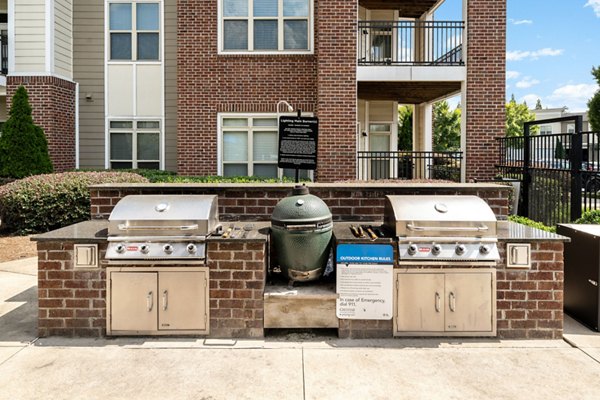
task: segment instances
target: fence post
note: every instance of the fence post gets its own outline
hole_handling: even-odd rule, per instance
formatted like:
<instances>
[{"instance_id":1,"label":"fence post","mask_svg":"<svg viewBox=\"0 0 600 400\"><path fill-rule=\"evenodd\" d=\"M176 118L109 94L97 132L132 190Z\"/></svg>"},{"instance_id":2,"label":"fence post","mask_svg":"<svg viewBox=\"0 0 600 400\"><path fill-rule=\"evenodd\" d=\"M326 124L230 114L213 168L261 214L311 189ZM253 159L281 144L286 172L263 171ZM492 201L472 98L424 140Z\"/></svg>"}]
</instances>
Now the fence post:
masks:
<instances>
[{"instance_id":1,"label":"fence post","mask_svg":"<svg viewBox=\"0 0 600 400\"><path fill-rule=\"evenodd\" d=\"M574 221L580 218L582 214L582 179L581 168L583 160L582 155L582 135L583 125L582 116L575 116L575 132L572 136L572 141L570 154L571 172L571 191L570 220Z\"/></svg>"},{"instance_id":2,"label":"fence post","mask_svg":"<svg viewBox=\"0 0 600 400\"><path fill-rule=\"evenodd\" d=\"M518 214L525 217L529 217L529 197L531 181L530 167L531 163L531 152L530 131L531 123L525 123L524 126L523 153L523 167L522 198L520 204L520 209Z\"/></svg>"}]
</instances>

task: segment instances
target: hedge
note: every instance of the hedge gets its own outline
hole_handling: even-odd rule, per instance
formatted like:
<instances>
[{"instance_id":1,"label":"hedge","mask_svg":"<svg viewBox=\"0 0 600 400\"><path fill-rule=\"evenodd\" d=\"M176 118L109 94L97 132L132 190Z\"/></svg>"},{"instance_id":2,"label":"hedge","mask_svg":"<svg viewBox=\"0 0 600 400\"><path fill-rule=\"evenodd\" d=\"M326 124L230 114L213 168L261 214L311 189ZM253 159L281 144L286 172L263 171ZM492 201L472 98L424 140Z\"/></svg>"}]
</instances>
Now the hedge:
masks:
<instances>
[{"instance_id":1,"label":"hedge","mask_svg":"<svg viewBox=\"0 0 600 400\"><path fill-rule=\"evenodd\" d=\"M522 224L530 227L535 228L549 232L555 233L556 231L556 227L550 227L540 222L535 221L525 217L513 215L509 215L508 219L513 222Z\"/></svg>"},{"instance_id":2,"label":"hedge","mask_svg":"<svg viewBox=\"0 0 600 400\"><path fill-rule=\"evenodd\" d=\"M600 210L588 210L588 211L583 212L582 217L575 221L576 224L600 224Z\"/></svg>"},{"instance_id":3,"label":"hedge","mask_svg":"<svg viewBox=\"0 0 600 400\"><path fill-rule=\"evenodd\" d=\"M2 222L1 229L14 233L22 234L41 233L67 226L71 224L89 219L90 201L89 186L94 184L111 183L147 183L149 180L135 173L114 172L70 172L55 174L38 175L15 181L0 187L0 217Z\"/></svg>"}]
</instances>

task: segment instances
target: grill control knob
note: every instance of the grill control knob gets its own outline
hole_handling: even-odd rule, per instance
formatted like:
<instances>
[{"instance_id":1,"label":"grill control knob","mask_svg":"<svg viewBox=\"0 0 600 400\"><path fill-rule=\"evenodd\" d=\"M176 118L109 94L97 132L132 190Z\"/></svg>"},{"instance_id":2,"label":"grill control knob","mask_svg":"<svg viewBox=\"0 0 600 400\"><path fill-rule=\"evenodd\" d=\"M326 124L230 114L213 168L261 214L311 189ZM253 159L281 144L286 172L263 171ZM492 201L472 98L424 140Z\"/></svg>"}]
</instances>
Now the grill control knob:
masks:
<instances>
[{"instance_id":1,"label":"grill control knob","mask_svg":"<svg viewBox=\"0 0 600 400\"><path fill-rule=\"evenodd\" d=\"M197 250L197 246L195 244L191 243L187 245L187 249L188 253L193 254L195 254Z\"/></svg>"},{"instance_id":2,"label":"grill control knob","mask_svg":"<svg viewBox=\"0 0 600 400\"><path fill-rule=\"evenodd\" d=\"M441 253L442 249L441 245L437 244L436 244L432 246L432 251L431 249L432 254L437 256L438 255Z\"/></svg>"},{"instance_id":3,"label":"grill control knob","mask_svg":"<svg viewBox=\"0 0 600 400\"><path fill-rule=\"evenodd\" d=\"M466 247L463 245L457 245L455 249L455 253L460 256L466 253Z\"/></svg>"},{"instance_id":4,"label":"grill control knob","mask_svg":"<svg viewBox=\"0 0 600 400\"><path fill-rule=\"evenodd\" d=\"M167 244L163 246L163 251L167 254L172 254L173 252L173 246L169 244Z\"/></svg>"},{"instance_id":5,"label":"grill control knob","mask_svg":"<svg viewBox=\"0 0 600 400\"><path fill-rule=\"evenodd\" d=\"M140 252L144 254L148 254L150 249L148 245L142 245L140 248Z\"/></svg>"},{"instance_id":6,"label":"grill control knob","mask_svg":"<svg viewBox=\"0 0 600 400\"><path fill-rule=\"evenodd\" d=\"M408 246L407 253L412 256L416 254L418 249L417 245L413 244L411 244Z\"/></svg>"},{"instance_id":7,"label":"grill control knob","mask_svg":"<svg viewBox=\"0 0 600 400\"><path fill-rule=\"evenodd\" d=\"M489 245L481 245L479 249L480 253L486 255L490 253L491 249Z\"/></svg>"},{"instance_id":8,"label":"grill control knob","mask_svg":"<svg viewBox=\"0 0 600 400\"><path fill-rule=\"evenodd\" d=\"M116 247L116 252L120 254L124 253L126 249L124 245L120 244Z\"/></svg>"}]
</instances>

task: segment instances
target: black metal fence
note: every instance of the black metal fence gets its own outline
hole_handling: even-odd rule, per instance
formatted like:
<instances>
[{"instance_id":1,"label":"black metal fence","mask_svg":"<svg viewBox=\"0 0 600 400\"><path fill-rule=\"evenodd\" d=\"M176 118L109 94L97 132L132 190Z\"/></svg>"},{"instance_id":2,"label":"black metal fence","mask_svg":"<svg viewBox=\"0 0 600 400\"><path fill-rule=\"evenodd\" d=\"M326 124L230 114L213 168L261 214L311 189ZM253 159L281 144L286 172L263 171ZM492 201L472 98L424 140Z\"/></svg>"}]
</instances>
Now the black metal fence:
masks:
<instances>
[{"instance_id":1,"label":"black metal fence","mask_svg":"<svg viewBox=\"0 0 600 400\"><path fill-rule=\"evenodd\" d=\"M394 151L389 152L377 151L359 151L357 155L358 177L361 180L402 179L408 180L415 179L430 179L445 180L457 182L461 182L461 166L463 157L462 152L428 152Z\"/></svg>"},{"instance_id":2,"label":"black metal fence","mask_svg":"<svg viewBox=\"0 0 600 400\"><path fill-rule=\"evenodd\" d=\"M438 65L455 66L464 65L462 48L464 27L464 21L358 21L358 65Z\"/></svg>"},{"instance_id":3,"label":"black metal fence","mask_svg":"<svg viewBox=\"0 0 600 400\"><path fill-rule=\"evenodd\" d=\"M583 211L600 208L600 152L599 133L589 132L582 132L582 118L578 116L531 122L526 124L524 137L500 138L500 156L497 167L501 176L506 179L521 181L520 201L518 214L551 226L561 223L568 223L580 218ZM535 125L566 123L572 123L576 132L544 135L530 135L531 127Z\"/></svg>"}]
</instances>

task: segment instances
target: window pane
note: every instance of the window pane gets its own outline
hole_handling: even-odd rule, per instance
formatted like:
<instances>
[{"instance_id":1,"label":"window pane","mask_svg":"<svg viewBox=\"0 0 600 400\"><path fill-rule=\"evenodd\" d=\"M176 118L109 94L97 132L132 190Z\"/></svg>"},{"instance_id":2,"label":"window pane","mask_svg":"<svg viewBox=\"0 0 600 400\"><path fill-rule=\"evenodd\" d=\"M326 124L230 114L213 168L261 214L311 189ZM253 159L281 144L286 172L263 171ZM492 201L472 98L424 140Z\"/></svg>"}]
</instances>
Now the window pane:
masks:
<instances>
[{"instance_id":1,"label":"window pane","mask_svg":"<svg viewBox=\"0 0 600 400\"><path fill-rule=\"evenodd\" d=\"M224 176L248 176L248 169L246 164L228 164L224 165Z\"/></svg>"},{"instance_id":2,"label":"window pane","mask_svg":"<svg viewBox=\"0 0 600 400\"><path fill-rule=\"evenodd\" d=\"M308 0L284 0L283 5L284 12L284 16L288 16L309 17L309 5Z\"/></svg>"},{"instance_id":3,"label":"window pane","mask_svg":"<svg viewBox=\"0 0 600 400\"><path fill-rule=\"evenodd\" d=\"M137 138L137 160L157 160L160 158L159 153L159 133L138 133Z\"/></svg>"},{"instance_id":4,"label":"window pane","mask_svg":"<svg viewBox=\"0 0 600 400\"><path fill-rule=\"evenodd\" d=\"M137 6L136 16L137 20L137 30L159 30L159 5L156 3L138 3Z\"/></svg>"},{"instance_id":5,"label":"window pane","mask_svg":"<svg viewBox=\"0 0 600 400\"><path fill-rule=\"evenodd\" d=\"M159 162L138 162L137 167L140 169L159 169L160 167L160 166Z\"/></svg>"},{"instance_id":6,"label":"window pane","mask_svg":"<svg viewBox=\"0 0 600 400\"><path fill-rule=\"evenodd\" d=\"M254 0L253 8L253 12L255 17L267 17L278 16L278 0Z\"/></svg>"},{"instance_id":7,"label":"window pane","mask_svg":"<svg viewBox=\"0 0 600 400\"><path fill-rule=\"evenodd\" d=\"M111 159L116 160L132 160L132 133L111 133L111 141L110 145L111 149Z\"/></svg>"},{"instance_id":8,"label":"window pane","mask_svg":"<svg viewBox=\"0 0 600 400\"><path fill-rule=\"evenodd\" d=\"M370 132L389 132L391 131L391 127L390 124L370 124Z\"/></svg>"},{"instance_id":9,"label":"window pane","mask_svg":"<svg viewBox=\"0 0 600 400\"><path fill-rule=\"evenodd\" d=\"M159 122L157 121L141 121L137 122L137 128L140 129L158 129L159 127Z\"/></svg>"},{"instance_id":10,"label":"window pane","mask_svg":"<svg viewBox=\"0 0 600 400\"><path fill-rule=\"evenodd\" d=\"M259 127L277 127L278 125L277 120L276 118L260 119L256 119L256 117L253 121L253 125Z\"/></svg>"},{"instance_id":11,"label":"window pane","mask_svg":"<svg viewBox=\"0 0 600 400\"><path fill-rule=\"evenodd\" d=\"M223 15L226 17L239 17L248 16L248 0L223 0Z\"/></svg>"},{"instance_id":12,"label":"window pane","mask_svg":"<svg viewBox=\"0 0 600 400\"><path fill-rule=\"evenodd\" d=\"M223 119L223 126L230 127L247 127L248 125L248 120L245 118L227 118Z\"/></svg>"},{"instance_id":13,"label":"window pane","mask_svg":"<svg viewBox=\"0 0 600 400\"><path fill-rule=\"evenodd\" d=\"M111 60L131 60L132 49L131 38L131 33L111 33Z\"/></svg>"},{"instance_id":14,"label":"window pane","mask_svg":"<svg viewBox=\"0 0 600 400\"><path fill-rule=\"evenodd\" d=\"M278 41L277 20L254 20L254 50L277 50L278 46Z\"/></svg>"},{"instance_id":15,"label":"window pane","mask_svg":"<svg viewBox=\"0 0 600 400\"><path fill-rule=\"evenodd\" d=\"M137 49L138 53L137 60L159 60L159 33L138 33L137 38Z\"/></svg>"},{"instance_id":16,"label":"window pane","mask_svg":"<svg viewBox=\"0 0 600 400\"><path fill-rule=\"evenodd\" d=\"M277 132L254 132L253 137L253 161L277 161L278 157L277 140Z\"/></svg>"},{"instance_id":17,"label":"window pane","mask_svg":"<svg viewBox=\"0 0 600 400\"><path fill-rule=\"evenodd\" d=\"M254 170L253 175L258 177L271 178L277 178L277 165L269 165L254 164Z\"/></svg>"},{"instance_id":18,"label":"window pane","mask_svg":"<svg viewBox=\"0 0 600 400\"><path fill-rule=\"evenodd\" d=\"M305 50L308 49L308 25L307 21L303 20L289 20L284 22L284 49L301 49Z\"/></svg>"},{"instance_id":19,"label":"window pane","mask_svg":"<svg viewBox=\"0 0 600 400\"><path fill-rule=\"evenodd\" d=\"M128 3L114 3L110 5L110 30L131 30L132 26L132 5Z\"/></svg>"},{"instance_id":20,"label":"window pane","mask_svg":"<svg viewBox=\"0 0 600 400\"><path fill-rule=\"evenodd\" d=\"M386 135L371 135L370 138L370 151L382 151L386 152L389 151L390 147L389 143L390 141L390 137Z\"/></svg>"},{"instance_id":21,"label":"window pane","mask_svg":"<svg viewBox=\"0 0 600 400\"><path fill-rule=\"evenodd\" d=\"M127 129L131 129L133 125L134 124L130 121L111 121L110 124L110 128L116 128Z\"/></svg>"},{"instance_id":22,"label":"window pane","mask_svg":"<svg viewBox=\"0 0 600 400\"><path fill-rule=\"evenodd\" d=\"M243 21L231 20L229 21L224 21L224 50L248 50L248 21Z\"/></svg>"},{"instance_id":23,"label":"window pane","mask_svg":"<svg viewBox=\"0 0 600 400\"><path fill-rule=\"evenodd\" d=\"M245 132L224 132L223 137L224 146L223 157L223 161L247 161L248 155L248 134Z\"/></svg>"},{"instance_id":24,"label":"window pane","mask_svg":"<svg viewBox=\"0 0 600 400\"><path fill-rule=\"evenodd\" d=\"M134 166L132 166L132 162L111 162L111 168L114 169L130 169Z\"/></svg>"},{"instance_id":25,"label":"window pane","mask_svg":"<svg viewBox=\"0 0 600 400\"><path fill-rule=\"evenodd\" d=\"M286 177L294 179L295 177L295 169L284 169L283 172L283 176ZM299 170L299 179L309 179L309 170Z\"/></svg>"}]
</instances>

